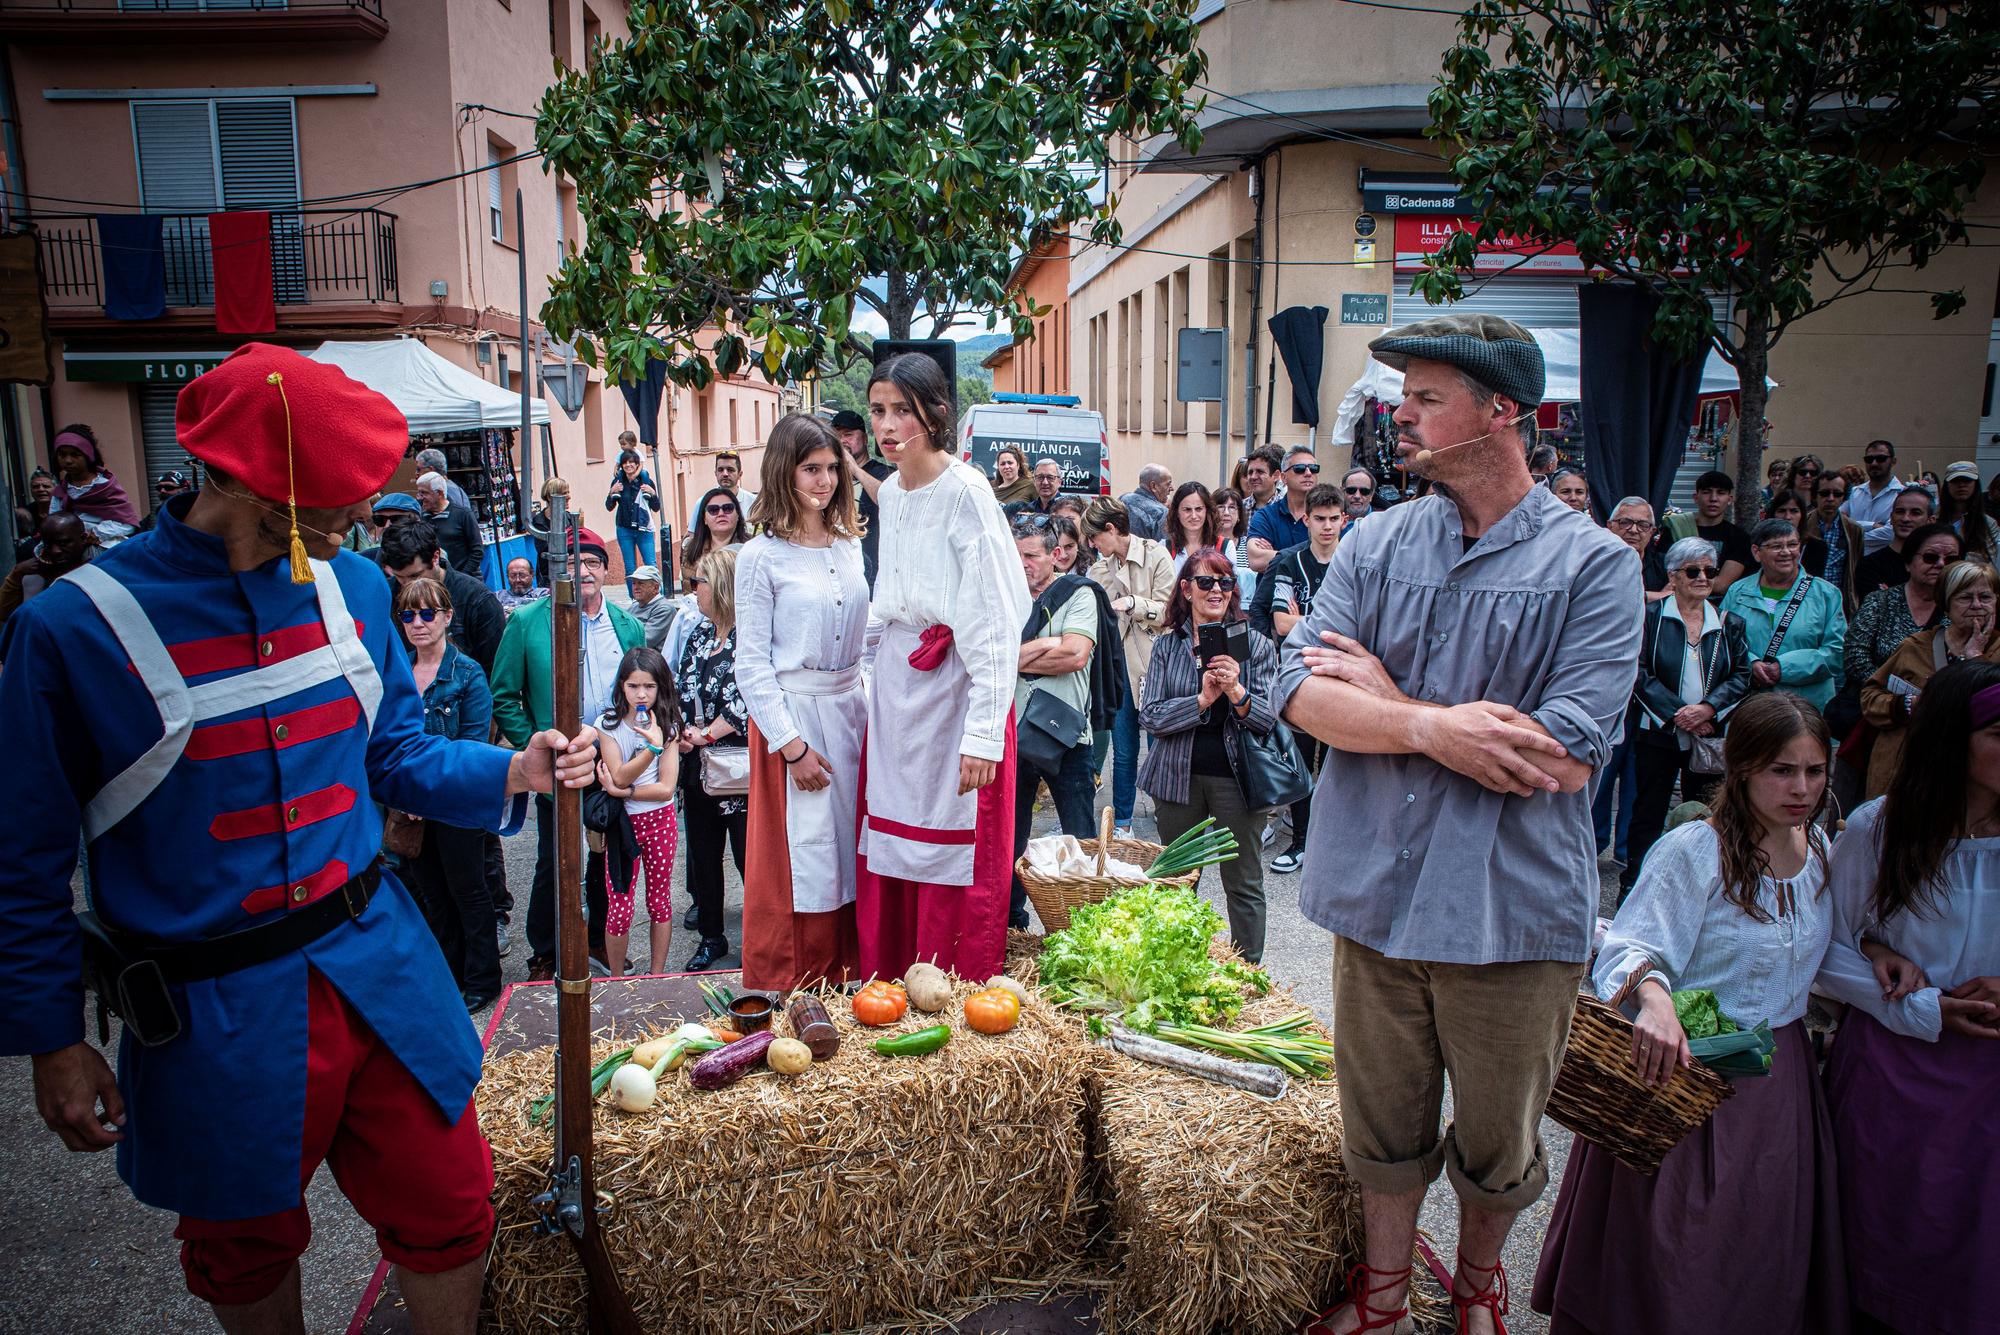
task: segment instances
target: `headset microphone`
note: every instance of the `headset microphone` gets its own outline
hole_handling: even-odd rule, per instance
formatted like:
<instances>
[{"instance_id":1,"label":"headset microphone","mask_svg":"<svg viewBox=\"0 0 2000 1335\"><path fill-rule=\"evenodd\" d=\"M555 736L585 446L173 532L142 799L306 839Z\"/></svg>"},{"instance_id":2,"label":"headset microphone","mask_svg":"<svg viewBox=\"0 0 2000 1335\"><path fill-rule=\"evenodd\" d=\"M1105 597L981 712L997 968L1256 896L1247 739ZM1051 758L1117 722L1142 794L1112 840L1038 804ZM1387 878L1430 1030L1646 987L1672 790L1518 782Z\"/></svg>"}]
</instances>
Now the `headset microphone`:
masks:
<instances>
[{"instance_id":1,"label":"headset microphone","mask_svg":"<svg viewBox=\"0 0 2000 1335\"><path fill-rule=\"evenodd\" d=\"M1409 466L1420 470L1427 467L1437 455L1488 439L1498 431L1517 424L1533 415L1534 409L1528 409L1496 425L1486 433L1454 444L1433 449L1428 447L1416 451L1410 458Z\"/></svg>"}]
</instances>

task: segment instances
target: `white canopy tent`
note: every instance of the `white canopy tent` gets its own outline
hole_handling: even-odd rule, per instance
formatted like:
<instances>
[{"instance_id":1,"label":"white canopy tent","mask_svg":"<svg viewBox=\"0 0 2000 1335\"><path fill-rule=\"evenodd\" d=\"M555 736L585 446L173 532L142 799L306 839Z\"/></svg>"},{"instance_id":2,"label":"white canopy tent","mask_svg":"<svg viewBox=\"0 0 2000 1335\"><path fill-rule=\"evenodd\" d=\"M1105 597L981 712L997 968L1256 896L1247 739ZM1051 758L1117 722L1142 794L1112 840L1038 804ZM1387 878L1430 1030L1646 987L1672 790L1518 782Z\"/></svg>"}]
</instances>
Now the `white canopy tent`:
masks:
<instances>
[{"instance_id":1,"label":"white canopy tent","mask_svg":"<svg viewBox=\"0 0 2000 1335\"><path fill-rule=\"evenodd\" d=\"M406 416L412 436L520 427L521 405L519 395L486 381L431 351L420 339L407 337L365 342L327 341L308 354L311 358L337 367L354 379L382 393ZM551 419L544 400L529 399L531 423L546 426Z\"/></svg>"},{"instance_id":2,"label":"white canopy tent","mask_svg":"<svg viewBox=\"0 0 2000 1335\"><path fill-rule=\"evenodd\" d=\"M1342 398L1335 415L1332 438L1336 444L1352 445L1366 399L1373 398L1382 403L1401 403L1403 374L1369 357L1361 375ZM1529 330L1543 351L1546 378L1545 403L1580 402L1580 346L1578 330L1562 328L1536 328ZM1737 371L1712 349L1703 368L1698 395L1704 399L1737 393L1740 387ZM1775 389L1778 383L1767 378L1767 385Z\"/></svg>"}]
</instances>

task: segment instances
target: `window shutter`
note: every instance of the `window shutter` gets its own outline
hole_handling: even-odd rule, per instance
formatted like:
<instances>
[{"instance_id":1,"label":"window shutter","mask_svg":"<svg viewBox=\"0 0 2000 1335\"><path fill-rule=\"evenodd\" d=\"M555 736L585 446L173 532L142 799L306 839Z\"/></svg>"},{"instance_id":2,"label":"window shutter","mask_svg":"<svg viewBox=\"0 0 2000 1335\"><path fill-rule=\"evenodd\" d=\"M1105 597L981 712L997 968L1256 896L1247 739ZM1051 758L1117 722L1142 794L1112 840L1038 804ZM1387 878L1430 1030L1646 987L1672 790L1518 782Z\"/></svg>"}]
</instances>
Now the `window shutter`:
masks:
<instances>
[{"instance_id":1,"label":"window shutter","mask_svg":"<svg viewBox=\"0 0 2000 1335\"><path fill-rule=\"evenodd\" d=\"M163 226L166 301L171 306L212 305L213 291L206 214L217 207L219 199L212 105L209 101L144 101L131 104L142 208L147 212L197 215L167 218Z\"/></svg>"},{"instance_id":2,"label":"window shutter","mask_svg":"<svg viewBox=\"0 0 2000 1335\"><path fill-rule=\"evenodd\" d=\"M493 240L504 240L504 218L502 198L503 194L501 164L502 155L498 146L490 138L488 144L488 180L489 232Z\"/></svg>"},{"instance_id":3,"label":"window shutter","mask_svg":"<svg viewBox=\"0 0 2000 1335\"><path fill-rule=\"evenodd\" d=\"M303 224L298 212L300 189L294 104L291 99L231 99L214 104L220 150L222 203L227 210L269 210L272 214L273 295L279 304L296 304L306 300Z\"/></svg>"}]
</instances>

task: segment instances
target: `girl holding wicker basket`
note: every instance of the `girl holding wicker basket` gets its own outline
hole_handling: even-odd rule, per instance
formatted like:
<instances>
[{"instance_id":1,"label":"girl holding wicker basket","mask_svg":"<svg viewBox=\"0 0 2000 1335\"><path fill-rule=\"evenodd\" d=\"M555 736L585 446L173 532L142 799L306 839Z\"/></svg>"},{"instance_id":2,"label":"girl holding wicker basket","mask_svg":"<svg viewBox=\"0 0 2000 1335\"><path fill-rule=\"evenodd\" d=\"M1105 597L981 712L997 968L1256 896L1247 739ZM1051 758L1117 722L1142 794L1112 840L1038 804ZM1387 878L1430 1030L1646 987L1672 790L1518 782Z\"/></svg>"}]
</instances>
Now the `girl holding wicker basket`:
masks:
<instances>
[{"instance_id":1,"label":"girl holding wicker basket","mask_svg":"<svg viewBox=\"0 0 2000 1335\"><path fill-rule=\"evenodd\" d=\"M1609 1152L1579 1138L1571 1154L1542 1251L1531 1302L1560 1335L1845 1335L1848 1318L1831 1121L1802 1018L1832 931L1826 840L1814 824L1825 802L1829 759L1827 727L1817 709L1789 692L1756 694L1736 710L1724 744L1725 770L1710 818L1680 826L1657 842L1597 957L1591 980L1600 997L1635 1014L1631 1061L1643 1080L1662 1086L1693 1059L1671 995L1678 990L1713 991L1721 1012L1746 1030L1768 1022L1778 1042L1768 1077L1742 1080L1709 1120L1679 1143L1649 1178L1615 1161ZM1723 1282L1743 1257L1767 1257L1754 1286Z\"/></svg>"}]
</instances>

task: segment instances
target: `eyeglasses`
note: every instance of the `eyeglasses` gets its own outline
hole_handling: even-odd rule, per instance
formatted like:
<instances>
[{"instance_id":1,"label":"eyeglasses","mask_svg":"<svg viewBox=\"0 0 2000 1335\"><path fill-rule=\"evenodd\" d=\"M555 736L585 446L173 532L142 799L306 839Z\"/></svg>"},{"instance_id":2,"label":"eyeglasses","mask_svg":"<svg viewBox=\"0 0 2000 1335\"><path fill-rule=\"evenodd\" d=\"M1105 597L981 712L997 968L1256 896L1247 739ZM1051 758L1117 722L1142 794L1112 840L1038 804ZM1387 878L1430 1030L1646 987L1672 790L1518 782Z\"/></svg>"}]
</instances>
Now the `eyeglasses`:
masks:
<instances>
[{"instance_id":1,"label":"eyeglasses","mask_svg":"<svg viewBox=\"0 0 2000 1335\"><path fill-rule=\"evenodd\" d=\"M1823 470L1817 467L1809 466L1802 466L1794 470L1796 476L1800 477L1813 478L1820 476Z\"/></svg>"},{"instance_id":2,"label":"eyeglasses","mask_svg":"<svg viewBox=\"0 0 2000 1335\"><path fill-rule=\"evenodd\" d=\"M1882 454L1876 455L1863 455L1863 464L1882 464L1890 462L1893 456Z\"/></svg>"},{"instance_id":3,"label":"eyeglasses","mask_svg":"<svg viewBox=\"0 0 2000 1335\"><path fill-rule=\"evenodd\" d=\"M1343 487L1343 492L1348 495L1372 495L1374 490L1373 487Z\"/></svg>"},{"instance_id":4,"label":"eyeglasses","mask_svg":"<svg viewBox=\"0 0 2000 1335\"><path fill-rule=\"evenodd\" d=\"M1204 593L1219 589L1224 592L1234 591L1238 585L1235 577L1227 575L1199 574L1190 577L1193 583Z\"/></svg>"},{"instance_id":5,"label":"eyeglasses","mask_svg":"<svg viewBox=\"0 0 2000 1335\"><path fill-rule=\"evenodd\" d=\"M1286 471L1301 475L1317 475L1321 470L1321 466L1317 464L1307 464L1303 465L1289 465Z\"/></svg>"},{"instance_id":6,"label":"eyeglasses","mask_svg":"<svg viewBox=\"0 0 2000 1335\"><path fill-rule=\"evenodd\" d=\"M601 572L606 568L606 563L603 558L592 554L586 554L579 557L579 566L586 570Z\"/></svg>"},{"instance_id":7,"label":"eyeglasses","mask_svg":"<svg viewBox=\"0 0 2000 1335\"><path fill-rule=\"evenodd\" d=\"M1607 526L1636 532L1652 530L1655 526L1651 520L1627 517L1625 518L1613 518Z\"/></svg>"},{"instance_id":8,"label":"eyeglasses","mask_svg":"<svg viewBox=\"0 0 2000 1335\"><path fill-rule=\"evenodd\" d=\"M1949 564L1961 558L1956 555L1927 551L1918 554L1917 559L1925 565L1940 565Z\"/></svg>"},{"instance_id":9,"label":"eyeglasses","mask_svg":"<svg viewBox=\"0 0 2000 1335\"><path fill-rule=\"evenodd\" d=\"M1828 498L1845 499L1845 487L1828 487L1819 489L1815 494L1822 499Z\"/></svg>"},{"instance_id":10,"label":"eyeglasses","mask_svg":"<svg viewBox=\"0 0 2000 1335\"><path fill-rule=\"evenodd\" d=\"M403 625L409 625L420 619L427 624L432 623L441 609L426 607L418 609L404 609L397 614Z\"/></svg>"},{"instance_id":11,"label":"eyeglasses","mask_svg":"<svg viewBox=\"0 0 2000 1335\"><path fill-rule=\"evenodd\" d=\"M1678 573L1692 580L1705 580L1712 579L1718 572L1718 566L1707 566L1689 565L1681 567Z\"/></svg>"},{"instance_id":12,"label":"eyeglasses","mask_svg":"<svg viewBox=\"0 0 2000 1335\"><path fill-rule=\"evenodd\" d=\"M710 516L722 516L736 513L738 508L734 503L715 503L705 506L705 513Z\"/></svg>"}]
</instances>

